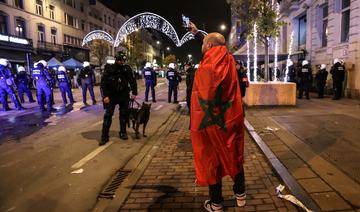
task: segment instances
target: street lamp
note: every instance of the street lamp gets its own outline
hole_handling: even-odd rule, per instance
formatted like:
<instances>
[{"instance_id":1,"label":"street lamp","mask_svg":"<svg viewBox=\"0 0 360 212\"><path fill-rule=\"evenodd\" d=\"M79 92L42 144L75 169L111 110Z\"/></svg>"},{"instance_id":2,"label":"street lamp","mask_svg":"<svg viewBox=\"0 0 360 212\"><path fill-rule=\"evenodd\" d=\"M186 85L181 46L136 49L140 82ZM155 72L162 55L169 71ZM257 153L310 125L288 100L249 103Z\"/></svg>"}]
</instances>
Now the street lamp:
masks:
<instances>
[{"instance_id":1,"label":"street lamp","mask_svg":"<svg viewBox=\"0 0 360 212\"><path fill-rule=\"evenodd\" d=\"M155 42L159 45L160 45L160 41Z\"/></svg>"},{"instance_id":2,"label":"street lamp","mask_svg":"<svg viewBox=\"0 0 360 212\"><path fill-rule=\"evenodd\" d=\"M170 51L170 47L167 47L166 50L169 51Z\"/></svg>"},{"instance_id":3,"label":"street lamp","mask_svg":"<svg viewBox=\"0 0 360 212\"><path fill-rule=\"evenodd\" d=\"M221 30L224 31L226 30L226 25L224 24L223 23L220 27Z\"/></svg>"},{"instance_id":4,"label":"street lamp","mask_svg":"<svg viewBox=\"0 0 360 212\"><path fill-rule=\"evenodd\" d=\"M189 62L191 60L192 56L191 54L188 54Z\"/></svg>"}]
</instances>

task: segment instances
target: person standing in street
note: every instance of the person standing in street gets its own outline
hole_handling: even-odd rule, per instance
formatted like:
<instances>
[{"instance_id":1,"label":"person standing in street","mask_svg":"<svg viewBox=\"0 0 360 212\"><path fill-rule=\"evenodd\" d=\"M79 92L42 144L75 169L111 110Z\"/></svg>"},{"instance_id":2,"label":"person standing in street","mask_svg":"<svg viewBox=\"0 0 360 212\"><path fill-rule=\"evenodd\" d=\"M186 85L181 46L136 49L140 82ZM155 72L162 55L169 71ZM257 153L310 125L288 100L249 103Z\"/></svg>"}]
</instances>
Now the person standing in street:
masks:
<instances>
[{"instance_id":1,"label":"person standing in street","mask_svg":"<svg viewBox=\"0 0 360 212\"><path fill-rule=\"evenodd\" d=\"M195 71L197 70L193 68L191 63L189 62L187 62L184 67L186 74L186 96L187 106L190 114L191 96L192 89L195 76Z\"/></svg>"},{"instance_id":2,"label":"person standing in street","mask_svg":"<svg viewBox=\"0 0 360 212\"><path fill-rule=\"evenodd\" d=\"M0 58L0 99L3 106L3 110L6 111L10 109L8 105L7 98L8 94L10 96L17 110L21 110L23 109L19 100L15 92L16 88L16 85L14 81L14 77L12 73L11 72L10 62L6 59L2 58Z\"/></svg>"},{"instance_id":3,"label":"person standing in street","mask_svg":"<svg viewBox=\"0 0 360 212\"><path fill-rule=\"evenodd\" d=\"M242 61L236 61L236 67L238 78L240 85L241 97L244 98L246 94L246 88L249 87L249 83L247 75L247 71L245 67L244 66ZM243 114L245 117L245 111L244 102L242 105L243 110Z\"/></svg>"},{"instance_id":4,"label":"person standing in street","mask_svg":"<svg viewBox=\"0 0 360 212\"><path fill-rule=\"evenodd\" d=\"M339 100L342 96L343 89L343 85L342 85L345 78L345 67L337 57L335 60L334 58L334 64L331 69L330 72L332 76L333 82L334 97L331 99L335 100Z\"/></svg>"},{"instance_id":5,"label":"person standing in street","mask_svg":"<svg viewBox=\"0 0 360 212\"><path fill-rule=\"evenodd\" d=\"M45 111L45 107L44 106L46 101L47 109L46 107L47 112L51 112L56 111L52 106L53 106L52 91L53 93L52 88L54 84L54 80L51 76L46 67L47 67L47 62L43 60L41 60L34 65L36 66L34 69L32 73L32 78L36 81L37 97L37 101L39 105L40 109L40 110Z\"/></svg>"},{"instance_id":6,"label":"person standing in street","mask_svg":"<svg viewBox=\"0 0 360 212\"><path fill-rule=\"evenodd\" d=\"M143 73L144 73L145 85L146 86L145 93L145 101L148 102L148 97L149 91L151 88L152 102L156 103L155 92L155 86L157 85L157 81L156 74L152 67L152 64L149 62L148 61L145 65Z\"/></svg>"},{"instance_id":7,"label":"person standing in street","mask_svg":"<svg viewBox=\"0 0 360 212\"><path fill-rule=\"evenodd\" d=\"M31 91L29 87L30 77L26 72L25 68L22 66L21 65L18 69L18 73L16 77L16 81L18 89L19 94L20 102L23 103L25 102L24 97L24 93L26 94L30 103L31 103L35 102L32 95Z\"/></svg>"},{"instance_id":8,"label":"person standing in street","mask_svg":"<svg viewBox=\"0 0 360 212\"><path fill-rule=\"evenodd\" d=\"M307 60L302 61L302 65L298 72L299 82L299 92L298 99L302 99L303 93L305 92L306 99L310 99L309 93L312 82L313 77L311 68Z\"/></svg>"},{"instance_id":9,"label":"person standing in street","mask_svg":"<svg viewBox=\"0 0 360 212\"><path fill-rule=\"evenodd\" d=\"M168 67L169 68L166 74L166 77L169 83L168 92L168 103L171 103L171 98L173 93L174 95L174 103L178 103L177 97L178 93L178 86L181 81L181 77L175 69L175 65L174 63L170 63Z\"/></svg>"},{"instance_id":10,"label":"person standing in street","mask_svg":"<svg viewBox=\"0 0 360 212\"><path fill-rule=\"evenodd\" d=\"M82 89L83 103L87 106L87 91L88 89L92 100L92 104L95 105L96 103L95 95L94 92L93 87L95 84L95 74L92 68L91 67L89 62L85 61L83 64L83 67L79 73L78 79L78 84L80 85Z\"/></svg>"},{"instance_id":11,"label":"person standing in street","mask_svg":"<svg viewBox=\"0 0 360 212\"><path fill-rule=\"evenodd\" d=\"M64 106L65 105L67 104L67 100L66 95L67 94L71 105L72 103L73 105L74 101L73 96L71 88L71 81L69 77L67 76L65 67L64 66L60 66L57 71L56 76L57 82L58 80L59 87L63 101Z\"/></svg>"},{"instance_id":12,"label":"person standing in street","mask_svg":"<svg viewBox=\"0 0 360 212\"><path fill-rule=\"evenodd\" d=\"M287 62L288 70L287 76L284 77L287 77L287 81L289 82L296 83L296 71L292 60L288 60ZM285 67L285 71L286 73L286 69Z\"/></svg>"},{"instance_id":13,"label":"person standing in street","mask_svg":"<svg viewBox=\"0 0 360 212\"><path fill-rule=\"evenodd\" d=\"M191 137L194 155L194 161L197 184L201 186L209 186L209 192L210 200L204 201L204 208L208 211L223 211L222 180L223 176L229 176L233 179L234 183L233 189L236 196L236 200L237 206L241 207L245 205L246 201L245 186L245 179L243 166L244 158L244 120L242 108L242 101L236 68L234 58L228 51L225 45L225 37L219 33L210 33L204 38L203 34L197 30L195 25L191 23L190 31L194 34L195 38L202 41L202 50L203 56L199 68L196 72L192 91L190 123L191 127Z\"/></svg>"},{"instance_id":14,"label":"person standing in street","mask_svg":"<svg viewBox=\"0 0 360 212\"><path fill-rule=\"evenodd\" d=\"M105 145L109 140L109 132L112 122L112 118L116 105L119 105L119 110L120 130L119 135L122 140L127 140L128 138L126 130L126 126L128 118L128 108L130 99L133 101L138 93L137 88L137 83L134 75L132 70L130 66L125 64L127 57L123 52L118 52L116 56L116 63L107 67L105 71L101 80L101 89L104 107L105 111L103 123L101 140L98 145ZM129 95L131 90L131 96Z\"/></svg>"},{"instance_id":15,"label":"person standing in street","mask_svg":"<svg viewBox=\"0 0 360 212\"><path fill-rule=\"evenodd\" d=\"M318 92L318 98L324 98L324 89L326 84L328 73L326 70L326 64L321 64L320 68L316 74L315 78Z\"/></svg>"}]
</instances>

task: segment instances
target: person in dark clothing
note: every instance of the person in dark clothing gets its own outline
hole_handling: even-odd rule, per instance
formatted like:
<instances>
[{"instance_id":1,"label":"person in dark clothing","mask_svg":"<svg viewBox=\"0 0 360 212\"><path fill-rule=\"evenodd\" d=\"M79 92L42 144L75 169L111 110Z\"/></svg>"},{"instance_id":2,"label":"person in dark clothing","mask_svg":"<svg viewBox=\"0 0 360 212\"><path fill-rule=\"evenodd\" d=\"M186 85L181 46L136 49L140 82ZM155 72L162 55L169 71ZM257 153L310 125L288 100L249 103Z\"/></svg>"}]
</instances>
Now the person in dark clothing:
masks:
<instances>
[{"instance_id":1,"label":"person in dark clothing","mask_svg":"<svg viewBox=\"0 0 360 212\"><path fill-rule=\"evenodd\" d=\"M190 115L191 98L191 94L194 80L196 68L192 68L192 65L189 61L187 64L186 62L184 69L186 73L186 100L188 109Z\"/></svg>"},{"instance_id":2,"label":"person in dark clothing","mask_svg":"<svg viewBox=\"0 0 360 212\"><path fill-rule=\"evenodd\" d=\"M310 99L309 93L312 82L313 77L312 76L312 71L310 66L307 60L304 60L302 63L302 67L298 70L299 84L299 93L298 98L301 99L303 95L304 91L305 93L306 99Z\"/></svg>"},{"instance_id":3,"label":"person in dark clothing","mask_svg":"<svg viewBox=\"0 0 360 212\"><path fill-rule=\"evenodd\" d=\"M21 66L18 69L18 73L16 77L16 82L18 89L19 94L20 102L23 103L25 102L24 97L24 93L26 94L28 98L30 103L31 103L35 102L33 98L32 94L29 87L30 77L26 72L25 68Z\"/></svg>"},{"instance_id":4,"label":"person in dark clothing","mask_svg":"<svg viewBox=\"0 0 360 212\"><path fill-rule=\"evenodd\" d=\"M178 85L181 81L182 80L181 77L175 69L175 65L174 63L170 63L168 67L169 67L169 69L166 74L166 77L169 83L168 89L169 87L168 94L168 102L171 103L171 99L173 93L174 95L174 103L178 103L177 97L178 93Z\"/></svg>"},{"instance_id":5,"label":"person in dark clothing","mask_svg":"<svg viewBox=\"0 0 360 212\"><path fill-rule=\"evenodd\" d=\"M288 69L287 78L287 82L291 82L296 83L296 70L292 61L290 60L288 60L287 64L288 68L286 69Z\"/></svg>"},{"instance_id":6,"label":"person in dark clothing","mask_svg":"<svg viewBox=\"0 0 360 212\"><path fill-rule=\"evenodd\" d=\"M339 59L335 59L334 62L334 64L331 69L330 72L332 75L333 83L334 95L333 100L338 100L341 98L343 89L343 82L345 78L345 67L341 62Z\"/></svg>"},{"instance_id":7,"label":"person in dark clothing","mask_svg":"<svg viewBox=\"0 0 360 212\"><path fill-rule=\"evenodd\" d=\"M0 100L3 106L3 110L5 111L9 110L7 99L8 94L10 96L18 111L23 109L19 100L15 92L16 88L16 85L14 81L14 77L12 73L10 68L11 68L10 64L8 60L3 58L0 58Z\"/></svg>"},{"instance_id":8,"label":"person in dark clothing","mask_svg":"<svg viewBox=\"0 0 360 212\"><path fill-rule=\"evenodd\" d=\"M244 97L246 93L246 89L249 85L249 83L247 75L247 71L245 67L244 66L242 61L236 61L236 68L238 76L239 84L240 84L241 96Z\"/></svg>"},{"instance_id":9,"label":"person in dark clothing","mask_svg":"<svg viewBox=\"0 0 360 212\"><path fill-rule=\"evenodd\" d=\"M109 141L109 131L112 122L112 118L116 105L119 105L119 110L120 130L119 135L121 139L125 140L129 139L128 138L126 130L126 126L128 118L128 108L130 99L134 100L138 93L137 88L137 83L133 72L130 66L125 64L127 57L123 52L118 52L116 56L116 63L107 67L105 71L101 80L101 90L105 112L104 117L101 140L98 145L103 145ZM132 94L130 97L130 90Z\"/></svg>"},{"instance_id":10,"label":"person in dark clothing","mask_svg":"<svg viewBox=\"0 0 360 212\"><path fill-rule=\"evenodd\" d=\"M325 87L328 74L328 72L326 70L326 66L325 64L321 64L320 68L316 74L315 78L316 82L316 84L318 92L318 98L324 98L324 89Z\"/></svg>"},{"instance_id":11,"label":"person in dark clothing","mask_svg":"<svg viewBox=\"0 0 360 212\"><path fill-rule=\"evenodd\" d=\"M156 103L155 92L155 87L157 83L156 72L153 70L152 65L150 62L147 62L144 68L144 76L146 89L145 90L145 99L146 103L148 101L148 97L149 91L151 88L152 102Z\"/></svg>"},{"instance_id":12,"label":"person in dark clothing","mask_svg":"<svg viewBox=\"0 0 360 212\"><path fill-rule=\"evenodd\" d=\"M64 66L60 66L58 69L56 76L57 82L58 80L59 87L63 101L64 106L65 105L67 104L67 100L66 95L67 94L71 105L72 103L73 105L74 101L71 88L71 81L67 74L66 75L66 70Z\"/></svg>"},{"instance_id":13,"label":"person in dark clothing","mask_svg":"<svg viewBox=\"0 0 360 212\"><path fill-rule=\"evenodd\" d=\"M78 80L78 84L81 86L82 90L83 101L84 105L88 105L87 102L87 91L88 89L92 100L92 104L95 105L96 103L95 95L94 92L93 88L95 84L95 74L91 67L89 62L85 61L83 64L83 68L79 73L79 75L77 79Z\"/></svg>"}]
</instances>

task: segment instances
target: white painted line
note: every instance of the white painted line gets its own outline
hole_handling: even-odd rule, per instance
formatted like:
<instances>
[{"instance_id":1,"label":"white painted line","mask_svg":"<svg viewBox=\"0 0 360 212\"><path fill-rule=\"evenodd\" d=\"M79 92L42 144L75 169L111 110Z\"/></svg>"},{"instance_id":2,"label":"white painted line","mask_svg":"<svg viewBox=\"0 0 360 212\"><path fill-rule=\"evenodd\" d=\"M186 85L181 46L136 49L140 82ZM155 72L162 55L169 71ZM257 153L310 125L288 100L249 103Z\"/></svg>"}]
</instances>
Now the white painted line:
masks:
<instances>
[{"instance_id":1,"label":"white painted line","mask_svg":"<svg viewBox=\"0 0 360 212\"><path fill-rule=\"evenodd\" d=\"M111 141L106 144L107 145L101 146L99 147L90 153L82 159L70 167L73 169L79 169L81 167L96 156L97 155L103 151L112 144L113 144L113 141Z\"/></svg>"},{"instance_id":2,"label":"white painted line","mask_svg":"<svg viewBox=\"0 0 360 212\"><path fill-rule=\"evenodd\" d=\"M157 106L154 110L156 111L162 108L163 106L164 105L161 105Z\"/></svg>"},{"instance_id":3,"label":"white painted line","mask_svg":"<svg viewBox=\"0 0 360 212\"><path fill-rule=\"evenodd\" d=\"M156 87L160 87L162 85L166 83L158 83Z\"/></svg>"},{"instance_id":4,"label":"white painted line","mask_svg":"<svg viewBox=\"0 0 360 212\"><path fill-rule=\"evenodd\" d=\"M90 127L94 127L98 125L103 123L102 119L101 121L95 122L94 124L90 125Z\"/></svg>"}]
</instances>

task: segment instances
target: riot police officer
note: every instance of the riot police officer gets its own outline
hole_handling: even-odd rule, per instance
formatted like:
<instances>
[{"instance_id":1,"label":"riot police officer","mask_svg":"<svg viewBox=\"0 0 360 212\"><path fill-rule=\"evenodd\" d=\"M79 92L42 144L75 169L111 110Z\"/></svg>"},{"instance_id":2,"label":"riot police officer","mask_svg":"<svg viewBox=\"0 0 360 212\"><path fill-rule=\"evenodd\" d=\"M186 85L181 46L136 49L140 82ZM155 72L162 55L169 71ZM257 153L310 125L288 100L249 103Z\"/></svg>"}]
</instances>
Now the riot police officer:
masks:
<instances>
[{"instance_id":1,"label":"riot police officer","mask_svg":"<svg viewBox=\"0 0 360 212\"><path fill-rule=\"evenodd\" d=\"M95 95L94 92L93 87L95 84L95 74L91 67L89 62L85 61L83 64L83 68L81 70L79 74L78 80L78 84L81 86L82 90L83 101L84 105L88 105L87 102L87 91L88 89L92 100L92 104L95 105L96 103Z\"/></svg>"},{"instance_id":2,"label":"riot police officer","mask_svg":"<svg viewBox=\"0 0 360 212\"><path fill-rule=\"evenodd\" d=\"M128 138L126 130L126 126L128 118L128 108L130 99L134 99L137 94L137 84L131 67L125 64L126 59L126 55L122 52L118 52L116 56L116 63L107 67L105 71L101 80L101 89L103 100L104 107L105 111L102 132L101 140L98 145L103 145L109 141L109 130L112 122L112 118L116 105L119 105L119 110L120 130L119 135L121 139L125 140L129 139ZM131 90L132 95L129 94Z\"/></svg>"},{"instance_id":3,"label":"riot police officer","mask_svg":"<svg viewBox=\"0 0 360 212\"><path fill-rule=\"evenodd\" d=\"M345 67L337 57L334 61L334 64L331 69L330 72L332 74L333 82L334 95L333 100L338 100L340 99L342 95L343 85L342 85L345 78Z\"/></svg>"},{"instance_id":4,"label":"riot police officer","mask_svg":"<svg viewBox=\"0 0 360 212\"><path fill-rule=\"evenodd\" d=\"M155 87L157 83L156 73L155 72L152 67L152 64L149 62L148 61L145 65L143 73L144 75L146 89L145 92L145 99L146 103L148 100L148 96L150 88L151 89L152 101L152 102L156 102L155 95Z\"/></svg>"},{"instance_id":5,"label":"riot police officer","mask_svg":"<svg viewBox=\"0 0 360 212\"><path fill-rule=\"evenodd\" d=\"M14 82L14 78L12 72L11 74L10 64L8 60L6 59L0 58L0 96L1 102L3 106L3 110L5 111L9 110L7 99L8 94L9 95L14 103L17 110L21 110L23 108L22 107L15 93L16 88L16 84Z\"/></svg>"},{"instance_id":6,"label":"riot police officer","mask_svg":"<svg viewBox=\"0 0 360 212\"><path fill-rule=\"evenodd\" d=\"M287 63L288 71L287 76L284 77L287 77L287 81L290 82L296 83L296 71L292 60L288 60Z\"/></svg>"},{"instance_id":7,"label":"riot police officer","mask_svg":"<svg viewBox=\"0 0 360 212\"><path fill-rule=\"evenodd\" d=\"M25 69L22 65L18 69L18 73L16 77L16 81L18 89L19 96L21 103L24 103L24 93L26 94L28 98L30 103L31 103L35 102L33 98L32 94L29 87L30 78Z\"/></svg>"},{"instance_id":8,"label":"riot police officer","mask_svg":"<svg viewBox=\"0 0 360 212\"><path fill-rule=\"evenodd\" d=\"M68 104L67 103L66 92L67 94L71 105L72 104L74 103L74 101L71 88L71 81L69 77L67 76L65 67L64 66L60 66L56 74L56 78L58 82L59 86L64 105Z\"/></svg>"},{"instance_id":9,"label":"riot police officer","mask_svg":"<svg viewBox=\"0 0 360 212\"><path fill-rule=\"evenodd\" d=\"M173 93L174 95L174 103L178 103L177 99L178 91L178 85L181 81L181 77L177 72L175 69L175 65L174 63L170 63L168 67L169 69L166 74L166 78L167 78L169 84L168 87L168 102L171 103L171 98Z\"/></svg>"},{"instance_id":10,"label":"riot police officer","mask_svg":"<svg viewBox=\"0 0 360 212\"><path fill-rule=\"evenodd\" d=\"M318 98L323 98L324 96L324 89L325 87L328 74L328 72L326 70L326 64L321 64L320 68L316 74L315 79L318 92Z\"/></svg>"},{"instance_id":11,"label":"riot police officer","mask_svg":"<svg viewBox=\"0 0 360 212\"><path fill-rule=\"evenodd\" d=\"M298 98L301 99L303 95L303 94L305 90L306 99L310 99L309 93L312 82L312 71L310 66L307 60L302 61L302 65L298 72L299 82L299 93Z\"/></svg>"},{"instance_id":12,"label":"riot police officer","mask_svg":"<svg viewBox=\"0 0 360 212\"><path fill-rule=\"evenodd\" d=\"M33 70L32 74L32 78L36 81L37 96L37 100L40 107L40 110L45 111L44 105L46 101L47 109L46 107L47 112L51 112L56 110L52 108L53 104L52 93L52 88L54 85L54 80L51 76L47 69L47 65L46 61L42 60L35 64L36 67Z\"/></svg>"}]
</instances>

